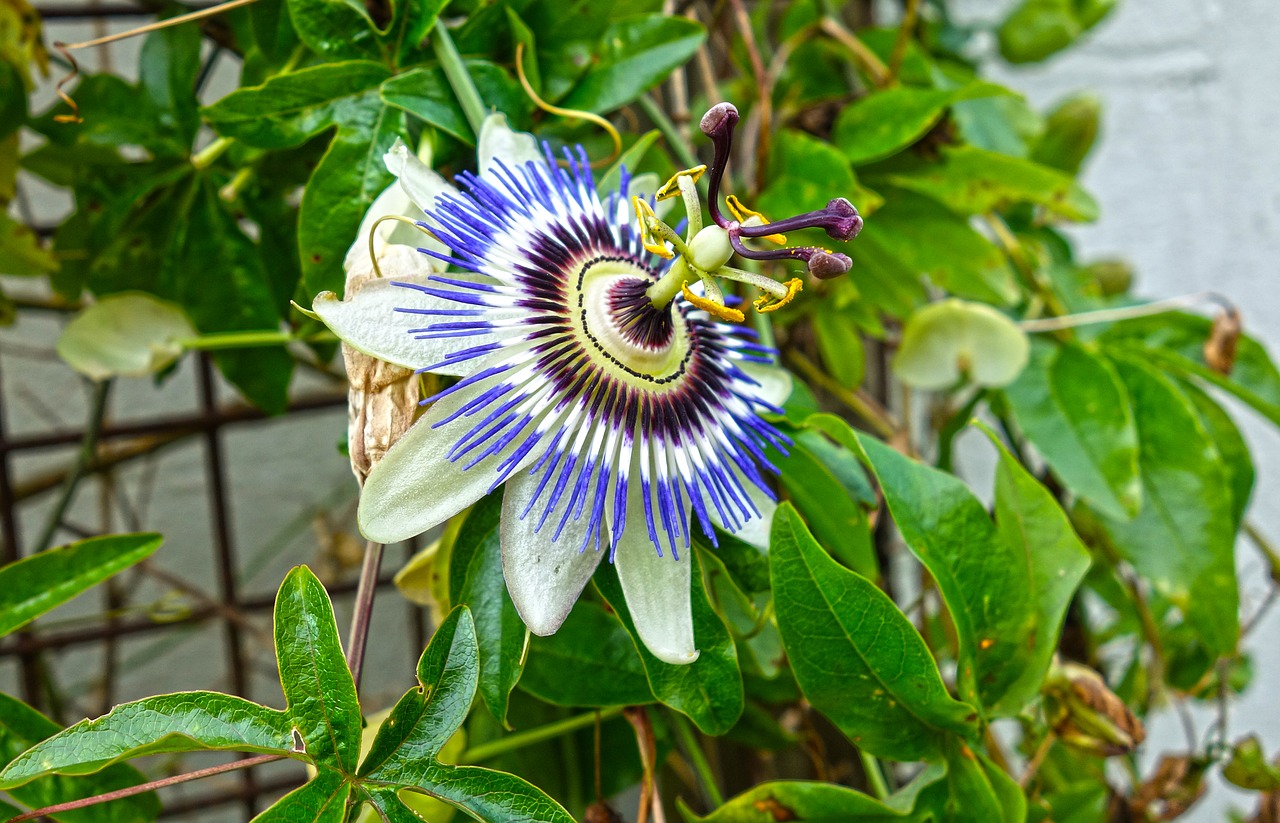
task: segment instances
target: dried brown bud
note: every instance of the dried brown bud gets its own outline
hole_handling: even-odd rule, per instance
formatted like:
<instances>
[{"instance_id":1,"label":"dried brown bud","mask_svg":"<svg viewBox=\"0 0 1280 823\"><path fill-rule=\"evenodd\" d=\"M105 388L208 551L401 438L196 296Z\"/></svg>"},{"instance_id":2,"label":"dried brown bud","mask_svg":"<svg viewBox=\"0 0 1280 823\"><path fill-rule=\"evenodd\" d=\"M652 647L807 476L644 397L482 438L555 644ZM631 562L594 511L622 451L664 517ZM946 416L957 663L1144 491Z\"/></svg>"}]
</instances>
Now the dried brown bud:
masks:
<instances>
[{"instance_id":1,"label":"dried brown bud","mask_svg":"<svg viewBox=\"0 0 1280 823\"><path fill-rule=\"evenodd\" d=\"M349 384L349 409L348 448L353 472L362 485L372 468L414 421L420 397L418 376L411 370L376 359L354 349L344 343L341 348ZM366 253L359 264L349 267L345 293L347 300L375 276Z\"/></svg>"},{"instance_id":2,"label":"dried brown bud","mask_svg":"<svg viewBox=\"0 0 1280 823\"><path fill-rule=\"evenodd\" d=\"M1242 320L1238 310L1233 306L1224 309L1215 317L1210 335L1204 344L1203 353L1205 363L1214 370L1224 375L1230 375L1236 362L1238 341L1242 333Z\"/></svg>"},{"instance_id":3,"label":"dried brown bud","mask_svg":"<svg viewBox=\"0 0 1280 823\"><path fill-rule=\"evenodd\" d=\"M623 823L623 819L620 815L604 802L598 802L592 804L586 808L583 820L586 823Z\"/></svg>"},{"instance_id":4,"label":"dried brown bud","mask_svg":"<svg viewBox=\"0 0 1280 823\"><path fill-rule=\"evenodd\" d=\"M1104 757L1132 752L1145 738L1145 730L1141 722L1108 687L1100 675L1087 667L1072 662L1052 667L1045 684L1045 710L1049 721L1064 743L1093 752Z\"/></svg>"},{"instance_id":5,"label":"dried brown bud","mask_svg":"<svg viewBox=\"0 0 1280 823\"><path fill-rule=\"evenodd\" d=\"M1202 780L1207 764L1206 760L1170 755L1162 758L1154 774L1138 787L1129 804L1134 820L1166 821L1178 818L1197 802L1206 790Z\"/></svg>"}]
</instances>

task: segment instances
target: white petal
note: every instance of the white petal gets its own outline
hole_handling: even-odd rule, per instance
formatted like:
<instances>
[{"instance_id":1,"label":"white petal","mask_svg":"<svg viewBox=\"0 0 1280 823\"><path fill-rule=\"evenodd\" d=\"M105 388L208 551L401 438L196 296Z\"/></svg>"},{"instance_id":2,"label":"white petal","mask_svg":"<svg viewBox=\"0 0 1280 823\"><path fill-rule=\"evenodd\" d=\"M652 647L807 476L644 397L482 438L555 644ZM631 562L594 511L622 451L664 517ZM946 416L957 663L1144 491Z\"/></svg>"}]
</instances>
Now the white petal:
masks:
<instances>
[{"instance_id":1,"label":"white petal","mask_svg":"<svg viewBox=\"0 0 1280 823\"><path fill-rule=\"evenodd\" d=\"M442 176L430 168L409 149L398 137L390 150L384 156L384 162L388 170L398 178L399 186L417 207L416 216L421 216L422 212L434 206L437 197L442 194L457 194L457 189Z\"/></svg>"},{"instance_id":2,"label":"white petal","mask_svg":"<svg viewBox=\"0 0 1280 823\"><path fill-rule=\"evenodd\" d=\"M477 344L476 338L452 338L421 340L407 330L424 327L443 318L434 316L397 312L395 308L458 308L454 302L395 285L392 281L424 284L432 272L431 258L408 246L393 245L385 248L378 261L384 277L370 279L346 300L340 300L333 292L323 292L316 297L312 308L336 335L353 348L367 355L410 369L417 369L440 362L452 353ZM456 376L468 374L482 367L477 359L439 368L439 373ZM369 265L366 257L356 259L353 263ZM362 274L353 268L348 276Z\"/></svg>"},{"instance_id":3,"label":"white petal","mask_svg":"<svg viewBox=\"0 0 1280 823\"><path fill-rule=\"evenodd\" d=\"M777 508L777 503L762 492L748 479L742 478L743 485L749 497L759 511L761 516L752 515L736 532L722 522L717 509L713 506L708 506L708 512L715 525L763 552L767 552L770 545L770 536L773 518Z\"/></svg>"},{"instance_id":4,"label":"white petal","mask_svg":"<svg viewBox=\"0 0 1280 823\"><path fill-rule=\"evenodd\" d=\"M793 389L793 381L790 372L778 366L749 362L739 364L741 369L760 384L756 390L762 399L775 406L781 406L789 397Z\"/></svg>"},{"instance_id":5,"label":"white petal","mask_svg":"<svg viewBox=\"0 0 1280 823\"><path fill-rule=\"evenodd\" d=\"M434 426L493 385L489 379L461 389L434 403L423 417L415 423L372 469L364 485L359 502L358 519L361 532L367 539L382 543L400 542L434 527L484 496L498 476L495 470L498 464L523 441L519 437L498 453L467 469L471 455L452 462L446 457L451 448L484 417L481 411L472 416L464 415L442 426ZM514 475L540 457L544 447L540 445L518 462Z\"/></svg>"},{"instance_id":6,"label":"white petal","mask_svg":"<svg viewBox=\"0 0 1280 823\"><path fill-rule=\"evenodd\" d=\"M495 158L499 159L509 168L521 167L530 160L540 163L545 162L545 158L536 140L531 134L513 131L507 124L505 115L498 113L488 115L481 129L478 147L478 161L481 177L491 178Z\"/></svg>"},{"instance_id":7,"label":"white petal","mask_svg":"<svg viewBox=\"0 0 1280 823\"><path fill-rule=\"evenodd\" d=\"M678 665L693 663L699 655L694 640L690 593L692 563L686 555L677 560L667 554L659 558L647 532L642 505L628 503L628 525L618 543L615 564L628 608L640 639L652 654L667 663ZM684 549L686 554L694 549Z\"/></svg>"},{"instance_id":8,"label":"white petal","mask_svg":"<svg viewBox=\"0 0 1280 823\"><path fill-rule=\"evenodd\" d=\"M534 634L544 636L552 634L561 626L608 548L596 551L593 544L580 551L590 519L586 516L568 522L559 539L551 542L559 519L553 513L540 530L535 531L542 509L537 505L521 520L521 516L538 488L542 476L523 473L508 482L504 494L501 527L502 564L508 591L523 621Z\"/></svg>"}]
</instances>

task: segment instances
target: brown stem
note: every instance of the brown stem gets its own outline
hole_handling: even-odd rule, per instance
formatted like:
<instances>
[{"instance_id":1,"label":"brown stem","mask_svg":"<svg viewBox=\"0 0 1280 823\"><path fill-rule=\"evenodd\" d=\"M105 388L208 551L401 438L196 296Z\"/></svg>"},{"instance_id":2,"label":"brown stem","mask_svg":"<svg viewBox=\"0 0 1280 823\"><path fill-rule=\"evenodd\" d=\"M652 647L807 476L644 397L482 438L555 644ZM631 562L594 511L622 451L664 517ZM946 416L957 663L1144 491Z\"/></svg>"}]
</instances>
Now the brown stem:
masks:
<instances>
[{"instance_id":1,"label":"brown stem","mask_svg":"<svg viewBox=\"0 0 1280 823\"><path fill-rule=\"evenodd\" d=\"M825 17L821 24L822 31L845 47L859 66L871 79L875 86L883 88L888 85L890 77L888 69L875 53L871 50L839 21L832 17Z\"/></svg>"},{"instance_id":2,"label":"brown stem","mask_svg":"<svg viewBox=\"0 0 1280 823\"><path fill-rule=\"evenodd\" d=\"M624 710L624 715L635 731L643 772L641 792L637 814L637 823L647 823L650 813L654 809L656 793L655 780L656 758L656 745L652 727L647 711L642 707L629 707Z\"/></svg>"},{"instance_id":3,"label":"brown stem","mask_svg":"<svg viewBox=\"0 0 1280 823\"><path fill-rule=\"evenodd\" d=\"M818 385L857 414L874 429L877 434L888 440L896 439L901 428L899 422L873 398L849 390L824 373L818 366L802 354L793 350L786 350L785 359L812 382Z\"/></svg>"},{"instance_id":4,"label":"brown stem","mask_svg":"<svg viewBox=\"0 0 1280 823\"><path fill-rule=\"evenodd\" d=\"M383 551L383 544L369 541L366 546L358 586L348 645L348 662L357 690L360 684L374 601Z\"/></svg>"},{"instance_id":5,"label":"brown stem","mask_svg":"<svg viewBox=\"0 0 1280 823\"><path fill-rule=\"evenodd\" d=\"M190 781L259 765L281 759L283 755L266 754L169 777L91 797L49 806L27 812L10 818L6 823L16 823L41 817L88 807L144 793Z\"/></svg>"},{"instance_id":6,"label":"brown stem","mask_svg":"<svg viewBox=\"0 0 1280 823\"><path fill-rule=\"evenodd\" d=\"M892 51L889 68L889 83L897 82L905 55L917 22L920 0L906 0L906 5L902 22Z\"/></svg>"}]
</instances>

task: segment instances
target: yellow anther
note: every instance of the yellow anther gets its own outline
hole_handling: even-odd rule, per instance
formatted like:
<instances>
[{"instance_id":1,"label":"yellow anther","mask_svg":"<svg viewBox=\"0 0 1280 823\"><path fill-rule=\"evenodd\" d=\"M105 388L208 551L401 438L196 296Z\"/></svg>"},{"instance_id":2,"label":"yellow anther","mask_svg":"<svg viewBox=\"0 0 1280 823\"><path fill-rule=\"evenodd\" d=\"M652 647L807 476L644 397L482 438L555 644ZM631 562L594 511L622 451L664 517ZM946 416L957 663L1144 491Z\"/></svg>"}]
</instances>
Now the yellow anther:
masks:
<instances>
[{"instance_id":1,"label":"yellow anther","mask_svg":"<svg viewBox=\"0 0 1280 823\"><path fill-rule=\"evenodd\" d=\"M656 200L665 200L681 194L679 179L683 176L691 177L691 182L696 184L706 170L706 165L699 165L692 168L679 171L668 180L655 194Z\"/></svg>"},{"instance_id":2,"label":"yellow anther","mask_svg":"<svg viewBox=\"0 0 1280 823\"><path fill-rule=\"evenodd\" d=\"M753 303L754 307L758 312L765 313L774 311L790 303L803 288L803 282L798 278L794 278L784 283L788 291L784 297L779 298L769 293L765 293Z\"/></svg>"},{"instance_id":3,"label":"yellow anther","mask_svg":"<svg viewBox=\"0 0 1280 823\"><path fill-rule=\"evenodd\" d=\"M674 258L674 254L653 232L650 221L656 224L660 222L649 203L637 196L632 196L633 209L637 217L642 245L649 251L666 259Z\"/></svg>"},{"instance_id":4,"label":"yellow anther","mask_svg":"<svg viewBox=\"0 0 1280 823\"><path fill-rule=\"evenodd\" d=\"M740 311L729 307L725 305L695 294L684 283L681 287L681 292L686 300L696 307L705 311L722 320L740 323L744 321L745 315Z\"/></svg>"},{"instance_id":5,"label":"yellow anther","mask_svg":"<svg viewBox=\"0 0 1280 823\"><path fill-rule=\"evenodd\" d=\"M738 222L746 225L753 217L759 221L749 225L766 225L771 222L762 214L745 206L733 195L726 195L726 202L727 208ZM761 238L779 245L785 245L787 241L784 234L773 234Z\"/></svg>"}]
</instances>

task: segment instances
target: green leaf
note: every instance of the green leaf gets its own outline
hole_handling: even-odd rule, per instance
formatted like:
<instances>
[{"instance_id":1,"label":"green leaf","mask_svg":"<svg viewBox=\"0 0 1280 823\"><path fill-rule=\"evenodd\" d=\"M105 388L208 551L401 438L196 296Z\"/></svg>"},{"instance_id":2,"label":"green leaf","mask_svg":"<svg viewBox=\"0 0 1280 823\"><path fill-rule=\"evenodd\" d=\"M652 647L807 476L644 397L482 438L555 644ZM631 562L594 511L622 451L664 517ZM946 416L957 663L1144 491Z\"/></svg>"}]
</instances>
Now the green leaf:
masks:
<instances>
[{"instance_id":1,"label":"green leaf","mask_svg":"<svg viewBox=\"0 0 1280 823\"><path fill-rule=\"evenodd\" d=\"M681 801L679 809L687 823L776 823L780 820L808 823L843 823L847 821L860 821L864 823L892 823L922 819L911 811L916 796L897 794L882 802L855 790L830 783L792 780L762 783L731 799L706 816L695 816ZM937 779L941 774L935 770Z\"/></svg>"},{"instance_id":2,"label":"green leaf","mask_svg":"<svg viewBox=\"0 0 1280 823\"><path fill-rule=\"evenodd\" d=\"M405 135L405 114L384 104L375 91L368 91L348 110L326 152L308 182L302 198L299 215L299 242L305 287L312 294L327 290L342 293L345 281L342 263L347 250L354 241L361 221L374 200L394 179L382 160L396 139Z\"/></svg>"},{"instance_id":3,"label":"green leaf","mask_svg":"<svg viewBox=\"0 0 1280 823\"><path fill-rule=\"evenodd\" d=\"M106 297L78 313L64 328L56 344L58 355L72 368L94 380L103 380L118 376L139 377L161 372L184 354L182 343L197 336L196 330L180 307L144 293L125 293Z\"/></svg>"},{"instance_id":4,"label":"green leaf","mask_svg":"<svg viewBox=\"0 0 1280 823\"><path fill-rule=\"evenodd\" d=\"M1237 356L1230 375L1223 375L1205 364L1203 352L1205 343L1211 333L1213 320L1185 313L1167 313L1160 315L1117 323L1103 334L1102 340L1110 346L1123 346L1137 356L1153 360L1176 370L1197 376L1230 392L1257 410L1275 424L1280 425L1280 374L1266 349L1253 337L1241 335L1237 341Z\"/></svg>"},{"instance_id":5,"label":"green leaf","mask_svg":"<svg viewBox=\"0 0 1280 823\"><path fill-rule=\"evenodd\" d=\"M619 190L621 180L621 173L624 168L634 177L635 172L644 156L662 134L656 129L643 134L629 147L618 158L606 171L600 178L597 189L603 194Z\"/></svg>"},{"instance_id":6,"label":"green leaf","mask_svg":"<svg viewBox=\"0 0 1280 823\"><path fill-rule=\"evenodd\" d=\"M1008 544L989 518L983 505L959 478L912 460L870 436L859 434L857 438L880 485L893 519L909 548L931 573L956 626L959 643L958 691L963 699L980 698L983 706L993 706L1020 674L1023 660L1037 629L1037 614L1031 595L1031 576L1024 553Z\"/></svg>"},{"instance_id":7,"label":"green leaf","mask_svg":"<svg viewBox=\"0 0 1280 823\"><path fill-rule=\"evenodd\" d=\"M815 437L820 441L821 435L807 432L795 439L786 457L775 457L773 461L780 471L781 482L787 497L803 515L819 540L841 563L871 579L879 578L879 569L871 537L871 528L866 510L853 499L838 477L806 447ZM807 434L808 440L800 439Z\"/></svg>"},{"instance_id":8,"label":"green leaf","mask_svg":"<svg viewBox=\"0 0 1280 823\"><path fill-rule=\"evenodd\" d=\"M923 274L955 296L1000 305L1011 305L1019 299L1020 291L1004 253L969 225L969 221L928 198L907 191L891 190L884 206L879 209L853 248L869 236L895 257L898 264L916 278Z\"/></svg>"},{"instance_id":9,"label":"green leaf","mask_svg":"<svg viewBox=\"0 0 1280 823\"><path fill-rule=\"evenodd\" d=\"M841 384L850 389L856 389L861 385L865 372L866 358L860 335L854 321L832 304L823 301L813 316L813 328L826 370Z\"/></svg>"},{"instance_id":10,"label":"green leaf","mask_svg":"<svg viewBox=\"0 0 1280 823\"><path fill-rule=\"evenodd\" d=\"M510 692L521 677L528 632L507 592L501 561L500 528L503 494L498 490L479 501L468 514L454 542L450 566L450 603L468 605L474 621L479 653L479 691L489 711L505 726Z\"/></svg>"},{"instance_id":11,"label":"green leaf","mask_svg":"<svg viewBox=\"0 0 1280 823\"><path fill-rule=\"evenodd\" d=\"M196 82L200 67L201 33L197 27L177 25L149 33L143 44L139 60L139 84L154 104L162 128L173 133L178 141L190 145L197 133L200 123L196 90ZM176 9L171 9L160 18L169 18L176 15Z\"/></svg>"},{"instance_id":12,"label":"green leaf","mask_svg":"<svg viewBox=\"0 0 1280 823\"><path fill-rule=\"evenodd\" d=\"M365 122L361 112L368 107L368 91L377 88L390 77L390 71L382 64L368 60L323 64L273 76L260 86L239 89L203 110L203 115L218 133L259 148L286 148L298 146L311 137L335 125L342 126L352 121ZM338 3L342 0L324 0Z\"/></svg>"},{"instance_id":13,"label":"green leaf","mask_svg":"<svg viewBox=\"0 0 1280 823\"><path fill-rule=\"evenodd\" d=\"M141 533L103 536L88 539L40 553L0 568L0 636L6 635L84 591L153 554L164 540L159 534Z\"/></svg>"},{"instance_id":14,"label":"green leaf","mask_svg":"<svg viewBox=\"0 0 1280 823\"><path fill-rule=\"evenodd\" d=\"M838 197L849 199L864 216L879 209L883 199L859 185L849 162L836 147L807 133L786 128L777 135L769 166L771 182L760 195L759 209L776 219L821 208L831 199ZM858 247L856 242L848 246L826 239L823 244L841 250ZM820 232L813 232L817 237L827 238Z\"/></svg>"},{"instance_id":15,"label":"green leaf","mask_svg":"<svg viewBox=\"0 0 1280 823\"><path fill-rule=\"evenodd\" d=\"M987 305L950 298L926 305L913 313L905 326L899 348L892 362L892 369L904 383L916 388L928 390L944 390L957 385L963 377L981 386L997 387L1011 384L1025 368L1029 355L1029 342L1025 333L1005 315Z\"/></svg>"},{"instance_id":16,"label":"green leaf","mask_svg":"<svg viewBox=\"0 0 1280 823\"><path fill-rule=\"evenodd\" d=\"M336 59L366 58L377 59L381 56L376 30L363 2L356 0L287 0L288 9L296 31L302 42L313 51L331 60Z\"/></svg>"},{"instance_id":17,"label":"green leaf","mask_svg":"<svg viewBox=\"0 0 1280 823\"><path fill-rule=\"evenodd\" d=\"M1230 415L1206 392L1193 383L1185 380L1179 382L1178 388L1189 399L1196 410L1200 423L1222 457L1231 493L1232 522L1236 531L1240 528L1253 490L1256 473L1248 445Z\"/></svg>"},{"instance_id":18,"label":"green leaf","mask_svg":"<svg viewBox=\"0 0 1280 823\"><path fill-rule=\"evenodd\" d=\"M1041 206L1053 215L1067 220L1089 222L1098 218L1097 202L1065 173L1027 160L968 146L944 147L937 162L915 160L885 173L884 180L895 186L913 191L939 201L958 214L969 215L988 214L1018 203L1029 203Z\"/></svg>"},{"instance_id":19,"label":"green leaf","mask_svg":"<svg viewBox=\"0 0 1280 823\"><path fill-rule=\"evenodd\" d=\"M962 741L951 737L946 746L947 778L928 787L921 794L921 806L933 812L933 820L939 823L1022 823L1026 818L1026 802L1021 788L1011 778L984 756L973 751Z\"/></svg>"},{"instance_id":20,"label":"green leaf","mask_svg":"<svg viewBox=\"0 0 1280 823\"><path fill-rule=\"evenodd\" d=\"M364 780L418 790L462 808L481 820L499 820L514 823L573 823L573 819L555 801L518 777L477 767L444 765L435 758L466 717L477 688L478 672L478 647L471 614L464 605L455 608L436 632L418 664L419 687L406 692L382 726L359 770ZM394 805L404 805L389 788L369 791L371 801L393 820L414 820Z\"/></svg>"},{"instance_id":21,"label":"green leaf","mask_svg":"<svg viewBox=\"0 0 1280 823\"><path fill-rule=\"evenodd\" d=\"M647 14L615 20L605 31L593 64L561 104L565 107L602 113L611 111L631 102L664 79L671 70L685 63L707 36L701 24L689 19L661 14Z\"/></svg>"},{"instance_id":22,"label":"green leaf","mask_svg":"<svg viewBox=\"0 0 1280 823\"><path fill-rule=\"evenodd\" d=\"M1233 652L1239 632L1237 587L1235 571L1232 499L1222 493L1229 480L1220 454L1200 422L1195 408L1169 379L1134 359L1116 359L1117 368L1132 401L1140 445L1139 462L1143 485L1143 506L1136 518L1126 522L1104 517L1106 529L1120 554L1162 595L1178 607L1212 652L1223 655Z\"/></svg>"},{"instance_id":23,"label":"green leaf","mask_svg":"<svg viewBox=\"0 0 1280 823\"><path fill-rule=\"evenodd\" d=\"M1109 13L1118 0L1094 0L1082 3L1078 0L1025 0L1022 4L1012 11L998 30L1001 55L1011 63L1039 62L1071 45L1082 35Z\"/></svg>"},{"instance_id":24,"label":"green leaf","mask_svg":"<svg viewBox=\"0 0 1280 823\"><path fill-rule=\"evenodd\" d=\"M306 566L298 566L291 570L278 592L274 616L276 653L282 687L290 719L301 735L308 755L317 764L335 765L347 773L354 772L358 759L362 719L353 679L343 654L331 602L322 584Z\"/></svg>"},{"instance_id":25,"label":"green leaf","mask_svg":"<svg viewBox=\"0 0 1280 823\"><path fill-rule=\"evenodd\" d=\"M995 509L997 526L1006 543L1022 555L1019 561L1029 569L1030 596L1035 616L1027 644L1016 651L998 681L1008 683L1002 695L992 695L991 712L995 715L1016 715L1037 695L1056 649L1066 611L1091 562L1090 554L1075 533L1067 516L1051 493L1028 472L989 429L982 427L999 452L995 484Z\"/></svg>"},{"instance_id":26,"label":"green leaf","mask_svg":"<svg viewBox=\"0 0 1280 823\"><path fill-rule=\"evenodd\" d=\"M903 761L940 758L946 732L975 735L977 715L971 706L951 699L926 646L910 622L885 594L859 574L842 568L815 541L790 504L783 503L774 518L771 545L772 580L779 627L795 676L807 699L858 746L877 756Z\"/></svg>"},{"instance_id":27,"label":"green leaf","mask_svg":"<svg viewBox=\"0 0 1280 823\"><path fill-rule=\"evenodd\" d=\"M447 4L447 0L400 0L394 3L395 15L390 28L393 52L397 60L397 65L406 65L412 62L423 50L429 35L437 23L440 13Z\"/></svg>"},{"instance_id":28,"label":"green leaf","mask_svg":"<svg viewBox=\"0 0 1280 823\"><path fill-rule=\"evenodd\" d=\"M466 143L474 145L476 139L457 100L450 87L442 69L438 67L419 67L392 77L381 85L380 96L386 104L400 109L456 137Z\"/></svg>"},{"instance_id":29,"label":"green leaf","mask_svg":"<svg viewBox=\"0 0 1280 823\"><path fill-rule=\"evenodd\" d=\"M33 809L85 798L141 784L146 779L140 772L126 765L114 765L95 775L74 777L48 776L8 790L9 796ZM61 727L32 708L10 696L0 693L0 756L6 764L23 751L61 731ZM151 823L160 812L160 804L153 793L145 793L74 811L53 815L53 819L67 823ZM16 815L19 810L5 807Z\"/></svg>"},{"instance_id":30,"label":"green leaf","mask_svg":"<svg viewBox=\"0 0 1280 823\"><path fill-rule=\"evenodd\" d=\"M52 252L42 246L36 232L0 212L0 274L31 277L48 275L58 270L58 264Z\"/></svg>"},{"instance_id":31,"label":"green leaf","mask_svg":"<svg viewBox=\"0 0 1280 823\"><path fill-rule=\"evenodd\" d=\"M654 702L642 661L626 630L616 617L594 602L581 600L574 607L567 620L553 636L533 638L520 687L541 700L557 705L595 707L641 705Z\"/></svg>"},{"instance_id":32,"label":"green leaf","mask_svg":"<svg viewBox=\"0 0 1280 823\"><path fill-rule=\"evenodd\" d=\"M875 92L844 108L836 120L832 140L854 166L861 165L888 157L915 143L940 119L948 106L957 101L1009 94L1008 90L992 83L977 82L957 90L938 90L901 86L895 86Z\"/></svg>"},{"instance_id":33,"label":"green leaf","mask_svg":"<svg viewBox=\"0 0 1280 823\"><path fill-rule=\"evenodd\" d=\"M293 727L286 712L271 709L237 697L211 692L185 692L155 696L117 706L108 714L93 720L84 720L39 743L14 759L0 774L0 788L8 790L50 773L77 775L93 773L119 761L150 754L214 750L265 753L293 756Z\"/></svg>"},{"instance_id":34,"label":"green leaf","mask_svg":"<svg viewBox=\"0 0 1280 823\"><path fill-rule=\"evenodd\" d=\"M253 823L342 823L346 819L347 801L352 788L340 771L322 766L313 778L303 785L287 794L253 819Z\"/></svg>"},{"instance_id":35,"label":"green leaf","mask_svg":"<svg viewBox=\"0 0 1280 823\"><path fill-rule=\"evenodd\" d=\"M1015 382L1004 389L1020 430L1067 488L1101 512L1117 520L1135 516L1142 503L1142 489L1138 464L1138 439L1129 398L1113 366L1107 361L1075 343L1055 344L1039 341L1032 346L1030 363Z\"/></svg>"},{"instance_id":36,"label":"green leaf","mask_svg":"<svg viewBox=\"0 0 1280 823\"><path fill-rule=\"evenodd\" d=\"M1223 767L1222 776L1231 783L1245 789L1263 792L1280 792L1280 766L1271 764L1266 758L1257 735L1251 735L1235 743L1229 762Z\"/></svg>"},{"instance_id":37,"label":"green leaf","mask_svg":"<svg viewBox=\"0 0 1280 823\"><path fill-rule=\"evenodd\" d=\"M719 735L731 728L742 713L745 698L736 648L727 626L708 601L697 552L686 550L680 562L692 563L691 600L695 643L700 652L697 661L686 665L670 665L653 656L638 638L612 563L601 563L593 579L596 586L627 629L642 660L652 693L662 703L686 715L706 734Z\"/></svg>"}]
</instances>

